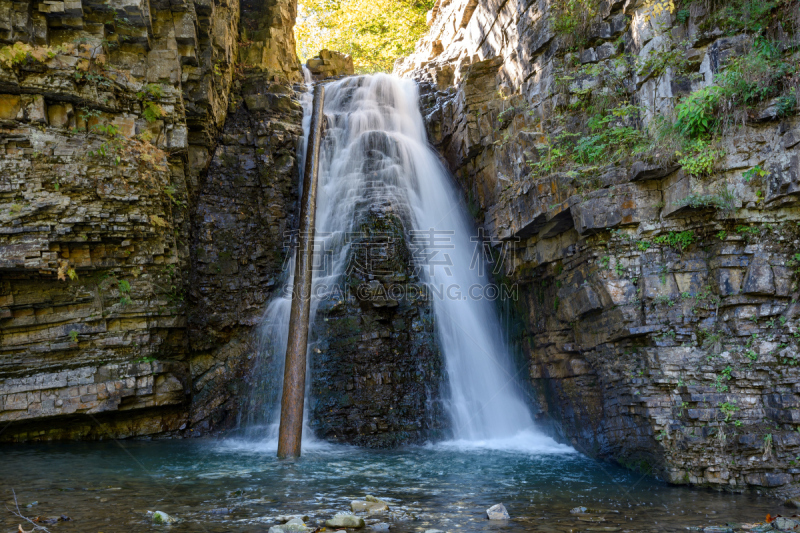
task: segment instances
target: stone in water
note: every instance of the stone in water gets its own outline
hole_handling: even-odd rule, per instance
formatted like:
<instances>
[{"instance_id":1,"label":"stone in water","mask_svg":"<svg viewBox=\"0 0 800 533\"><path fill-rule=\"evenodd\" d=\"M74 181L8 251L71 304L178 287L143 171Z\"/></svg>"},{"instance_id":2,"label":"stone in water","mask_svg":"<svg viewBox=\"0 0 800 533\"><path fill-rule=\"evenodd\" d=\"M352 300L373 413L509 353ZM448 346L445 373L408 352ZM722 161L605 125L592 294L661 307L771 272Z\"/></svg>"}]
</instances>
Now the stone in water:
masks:
<instances>
[{"instance_id":1,"label":"stone in water","mask_svg":"<svg viewBox=\"0 0 800 533\"><path fill-rule=\"evenodd\" d=\"M487 509L487 515L489 520L506 520L511 519L506 509L502 503L499 503Z\"/></svg>"},{"instance_id":2,"label":"stone in water","mask_svg":"<svg viewBox=\"0 0 800 533\"><path fill-rule=\"evenodd\" d=\"M325 522L326 527L333 528L363 528L365 525L363 518L352 515L337 515Z\"/></svg>"}]
</instances>

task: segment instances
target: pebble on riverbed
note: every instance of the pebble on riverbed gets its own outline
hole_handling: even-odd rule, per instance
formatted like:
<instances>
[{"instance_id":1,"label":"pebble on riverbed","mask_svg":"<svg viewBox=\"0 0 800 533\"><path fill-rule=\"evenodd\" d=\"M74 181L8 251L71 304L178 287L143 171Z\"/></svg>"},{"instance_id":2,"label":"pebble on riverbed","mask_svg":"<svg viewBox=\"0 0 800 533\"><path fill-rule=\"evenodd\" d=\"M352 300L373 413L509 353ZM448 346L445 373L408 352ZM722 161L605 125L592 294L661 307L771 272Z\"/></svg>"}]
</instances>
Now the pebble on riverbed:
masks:
<instances>
[{"instance_id":1,"label":"pebble on riverbed","mask_svg":"<svg viewBox=\"0 0 800 533\"><path fill-rule=\"evenodd\" d=\"M284 524L270 527L269 532L267 533L305 533L311 529L305 525L304 521L297 517L291 519Z\"/></svg>"},{"instance_id":2,"label":"pebble on riverbed","mask_svg":"<svg viewBox=\"0 0 800 533\"><path fill-rule=\"evenodd\" d=\"M368 515L385 512L389 511L388 503L373 497L367 495L366 501L362 500L355 500L351 502L351 509L354 513L359 512L367 513Z\"/></svg>"},{"instance_id":3,"label":"pebble on riverbed","mask_svg":"<svg viewBox=\"0 0 800 533\"><path fill-rule=\"evenodd\" d=\"M486 512L489 520L509 520L510 516L502 503L499 503L489 508Z\"/></svg>"},{"instance_id":4,"label":"pebble on riverbed","mask_svg":"<svg viewBox=\"0 0 800 533\"><path fill-rule=\"evenodd\" d=\"M796 531L800 532L800 519L794 517L790 518L786 517L777 517L771 522L772 528L782 531Z\"/></svg>"},{"instance_id":5,"label":"pebble on riverbed","mask_svg":"<svg viewBox=\"0 0 800 533\"><path fill-rule=\"evenodd\" d=\"M350 514L338 514L325 522L326 527L333 528L362 528L366 526L363 518Z\"/></svg>"}]
</instances>

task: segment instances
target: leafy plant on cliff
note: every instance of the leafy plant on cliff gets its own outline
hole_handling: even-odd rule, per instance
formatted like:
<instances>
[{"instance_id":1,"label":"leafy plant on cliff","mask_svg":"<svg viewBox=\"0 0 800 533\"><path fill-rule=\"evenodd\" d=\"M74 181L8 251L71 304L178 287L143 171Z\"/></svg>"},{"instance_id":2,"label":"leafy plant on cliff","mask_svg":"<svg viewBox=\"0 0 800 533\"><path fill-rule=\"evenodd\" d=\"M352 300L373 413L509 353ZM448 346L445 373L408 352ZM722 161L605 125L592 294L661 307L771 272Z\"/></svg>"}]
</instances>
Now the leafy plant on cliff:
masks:
<instances>
[{"instance_id":1,"label":"leafy plant on cliff","mask_svg":"<svg viewBox=\"0 0 800 533\"><path fill-rule=\"evenodd\" d=\"M780 43L757 37L746 54L732 57L727 62L723 71L715 76L715 83L719 86L718 95L719 115L730 115L735 123L745 119L747 110L769 98L778 97L777 108L777 116L784 116L793 112L796 105L795 90L798 83L798 68L795 60L783 56L783 47ZM737 110L744 111L741 115L736 115Z\"/></svg>"},{"instance_id":2,"label":"leafy plant on cliff","mask_svg":"<svg viewBox=\"0 0 800 533\"><path fill-rule=\"evenodd\" d=\"M654 241L657 244L665 244L683 251L696 241L696 237L693 230L687 230L682 232L674 232L670 231L667 235L660 236L655 238Z\"/></svg>"},{"instance_id":3,"label":"leafy plant on cliff","mask_svg":"<svg viewBox=\"0 0 800 533\"><path fill-rule=\"evenodd\" d=\"M62 281L66 281L67 277L74 281L79 277L73 267L70 266L68 261L63 260L59 262L59 266L57 270L57 276L58 280Z\"/></svg>"},{"instance_id":4,"label":"leafy plant on cliff","mask_svg":"<svg viewBox=\"0 0 800 533\"><path fill-rule=\"evenodd\" d=\"M99 123L91 126L91 131L108 137L108 140L104 141L96 150L91 150L88 152L90 156L98 158L111 159L115 165L119 165L121 161L120 152L122 148L122 141L119 134L119 127L113 124L105 124Z\"/></svg>"},{"instance_id":5,"label":"leafy plant on cliff","mask_svg":"<svg viewBox=\"0 0 800 533\"><path fill-rule=\"evenodd\" d=\"M576 184L582 193L599 185L595 180L585 178L589 176L596 176L596 170L607 165L623 162L645 151L650 144L646 133L635 126L639 111L638 107L626 103L601 111L595 112L586 119L585 125L577 131L564 131L553 137L548 136L546 144L540 148L538 160L527 162L532 171L539 175L547 175L556 171L574 171Z\"/></svg>"},{"instance_id":6,"label":"leafy plant on cliff","mask_svg":"<svg viewBox=\"0 0 800 533\"><path fill-rule=\"evenodd\" d=\"M695 139L688 142L684 152L678 152L677 155L681 157L678 162L688 174L699 177L711 175L716 163L724 154L722 150L714 148L712 142L701 139Z\"/></svg>"},{"instance_id":7,"label":"leafy plant on cliff","mask_svg":"<svg viewBox=\"0 0 800 533\"><path fill-rule=\"evenodd\" d=\"M56 47L32 45L20 42L17 42L12 45L4 46L0 48L0 65L6 68L10 68L19 65L36 62L40 63L56 56L60 49Z\"/></svg>"},{"instance_id":8,"label":"leafy plant on cliff","mask_svg":"<svg viewBox=\"0 0 800 533\"><path fill-rule=\"evenodd\" d=\"M796 7L796 0L715 0L710 3L715 8L700 28L705 31L719 27L731 35L745 33L758 34L771 30L777 25L790 21L793 7Z\"/></svg>"},{"instance_id":9,"label":"leafy plant on cliff","mask_svg":"<svg viewBox=\"0 0 800 533\"><path fill-rule=\"evenodd\" d=\"M733 193L727 188L718 194L713 194L701 195L694 193L691 194L679 202L679 206L687 206L695 209L704 208L709 208L716 209L724 213L730 212L735 209L735 199Z\"/></svg>"},{"instance_id":10,"label":"leafy plant on cliff","mask_svg":"<svg viewBox=\"0 0 800 533\"><path fill-rule=\"evenodd\" d=\"M676 106L676 125L679 131L688 137L693 138L710 133L716 124L714 111L719 101L720 93L720 88L716 86L709 86L692 93Z\"/></svg>"},{"instance_id":11,"label":"leafy plant on cliff","mask_svg":"<svg viewBox=\"0 0 800 533\"><path fill-rule=\"evenodd\" d=\"M591 24L599 16L601 2L597 0L565 0L551 3L553 26L554 32L559 35L568 49L582 48L586 43Z\"/></svg>"},{"instance_id":12,"label":"leafy plant on cliff","mask_svg":"<svg viewBox=\"0 0 800 533\"><path fill-rule=\"evenodd\" d=\"M157 101L163 97L163 89L161 85L151 83L144 86L142 90L137 92L136 95L142 102L142 115L147 122L151 123L161 118L165 115L165 111Z\"/></svg>"}]
</instances>

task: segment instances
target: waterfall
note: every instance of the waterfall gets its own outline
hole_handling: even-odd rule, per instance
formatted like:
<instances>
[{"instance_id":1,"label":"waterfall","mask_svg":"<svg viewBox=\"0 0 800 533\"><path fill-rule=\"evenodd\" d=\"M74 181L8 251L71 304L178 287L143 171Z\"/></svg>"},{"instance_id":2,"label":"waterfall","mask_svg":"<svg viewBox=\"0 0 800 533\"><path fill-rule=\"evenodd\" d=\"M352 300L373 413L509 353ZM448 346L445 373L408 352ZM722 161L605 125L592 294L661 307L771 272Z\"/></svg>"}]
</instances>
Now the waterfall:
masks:
<instances>
[{"instance_id":1,"label":"waterfall","mask_svg":"<svg viewBox=\"0 0 800 533\"><path fill-rule=\"evenodd\" d=\"M532 418L519 389L494 302L486 295L489 281L483 270L482 246L474 241L475 231L449 175L429 145L418 103L418 91L414 82L380 74L368 76L349 77L326 85L325 113L329 124L321 150L316 231L320 253L315 252L315 264L325 263L325 270L314 274L311 329L319 302L344 274L350 250L344 235L354 231L373 205L389 205L402 219L412 247L417 246L421 277L432 290L437 341L445 359L449 391L445 402L451 419L454 438L461 441L508 438L525 432L534 433ZM262 327L262 350L271 354L274 371L281 377L280 365L287 343L290 296L278 296L268 305ZM308 133L311 98L309 93L303 102L307 107L304 129ZM280 388L280 378L270 393L272 402ZM292 287L291 274L287 274L286 287Z\"/></svg>"}]
</instances>

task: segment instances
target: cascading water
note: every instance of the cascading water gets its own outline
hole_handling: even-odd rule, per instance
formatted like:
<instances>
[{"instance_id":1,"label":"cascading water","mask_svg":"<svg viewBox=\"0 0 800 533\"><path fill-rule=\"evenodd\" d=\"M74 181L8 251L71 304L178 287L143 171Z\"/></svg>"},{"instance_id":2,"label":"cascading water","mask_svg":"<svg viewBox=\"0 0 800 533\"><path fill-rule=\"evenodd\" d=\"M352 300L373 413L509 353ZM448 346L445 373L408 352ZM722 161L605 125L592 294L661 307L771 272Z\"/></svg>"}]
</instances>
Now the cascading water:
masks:
<instances>
[{"instance_id":1,"label":"cascading water","mask_svg":"<svg viewBox=\"0 0 800 533\"><path fill-rule=\"evenodd\" d=\"M411 243L419 246L416 255L421 277L432 291L437 340L446 361L449 391L446 403L452 422L453 434L457 441L502 440L522 435L529 446L554 444L550 439L535 432L530 412L522 400L493 301L485 297L489 281L481 269L483 259L481 245L470 238L475 234L447 172L429 146L418 104L417 88L413 82L386 75L351 77L326 85L325 112L329 124L321 151L318 196L315 263L325 267L314 275L311 325L319 303L343 276L350 251L346 236L357 231L359 223L374 206L389 206L403 221ZM263 350L273 362L282 361L287 342L290 301L289 295L276 298L268 305L262 328ZM277 399L280 383L272 389L266 404ZM304 127L307 135L310 115L307 109ZM279 364L272 364L277 376L283 375ZM306 96L305 106L310 107L310 96ZM291 287L292 279L286 279L286 288ZM270 437L276 436L273 424Z\"/></svg>"}]
</instances>

